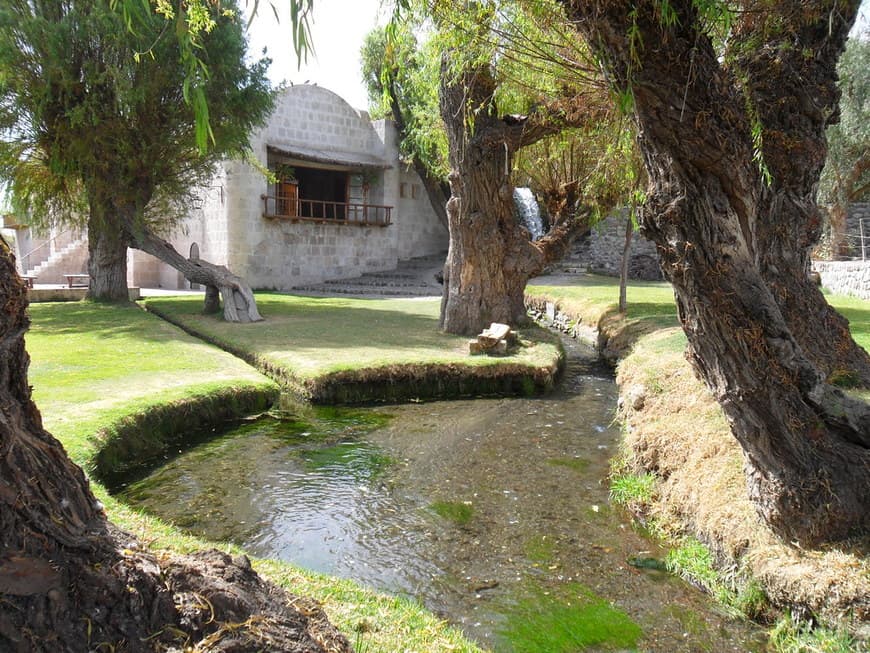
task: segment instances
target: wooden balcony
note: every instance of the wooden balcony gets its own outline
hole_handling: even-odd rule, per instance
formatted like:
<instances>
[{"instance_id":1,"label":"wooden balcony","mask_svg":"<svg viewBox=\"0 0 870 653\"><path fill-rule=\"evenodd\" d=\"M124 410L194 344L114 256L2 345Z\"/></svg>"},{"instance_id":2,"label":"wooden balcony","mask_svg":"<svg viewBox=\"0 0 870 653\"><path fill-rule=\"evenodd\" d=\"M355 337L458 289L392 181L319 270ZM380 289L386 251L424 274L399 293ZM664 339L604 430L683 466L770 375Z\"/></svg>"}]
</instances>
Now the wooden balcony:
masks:
<instances>
[{"instance_id":1,"label":"wooden balcony","mask_svg":"<svg viewBox=\"0 0 870 653\"><path fill-rule=\"evenodd\" d=\"M385 227L391 224L391 206L323 201L270 195L263 195L264 207L264 218L272 220L286 220L292 222L336 223L363 226L376 226Z\"/></svg>"}]
</instances>

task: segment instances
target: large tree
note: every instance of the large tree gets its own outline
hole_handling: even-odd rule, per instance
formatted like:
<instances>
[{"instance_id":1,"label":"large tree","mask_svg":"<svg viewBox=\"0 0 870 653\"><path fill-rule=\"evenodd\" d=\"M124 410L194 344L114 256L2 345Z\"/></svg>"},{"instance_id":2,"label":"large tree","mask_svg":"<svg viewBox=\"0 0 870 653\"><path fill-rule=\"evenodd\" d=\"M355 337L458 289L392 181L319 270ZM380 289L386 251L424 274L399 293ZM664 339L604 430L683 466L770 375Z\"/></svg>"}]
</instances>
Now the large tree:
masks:
<instances>
[{"instance_id":1,"label":"large tree","mask_svg":"<svg viewBox=\"0 0 870 653\"><path fill-rule=\"evenodd\" d=\"M448 137L451 197L446 206L450 234L440 326L449 333L474 334L494 321L517 325L527 321L523 295L527 280L561 257L574 237L588 228L592 207L597 203L604 212L615 197L610 191L584 196L578 183L571 184L546 236L533 242L517 217L514 203L515 157L521 149L567 129L609 120L609 99L596 79L563 64L583 60L585 50L565 32L564 17L553 3L543 2L501 8L482 3L440 3L434 10L446 51L441 66L440 113Z\"/></svg>"},{"instance_id":2,"label":"large tree","mask_svg":"<svg viewBox=\"0 0 870 653\"><path fill-rule=\"evenodd\" d=\"M12 653L84 653L88 651L162 651L166 650L247 651L276 650L301 653L351 651L350 646L312 602L290 596L259 578L243 555L235 558L213 551L186 557L166 552L155 556L133 537L109 524L82 471L70 461L59 442L43 429L40 413L32 400L27 374L29 359L23 343L28 324L26 287L17 275L11 251L0 238L0 417L0 650Z\"/></svg>"},{"instance_id":3,"label":"large tree","mask_svg":"<svg viewBox=\"0 0 870 653\"><path fill-rule=\"evenodd\" d=\"M186 24L180 19L173 24L146 5L130 5L125 16L104 0L11 0L0 8L0 128L0 170L18 201L29 208L37 220L86 223L89 242L90 297L100 300L127 301L126 247L137 247L179 268L188 279L211 288L211 300L219 288L225 299L224 312L227 319L260 319L249 287L225 269L202 261L186 261L161 238L184 214L198 188L204 185L219 159L245 151L250 131L265 120L273 104L266 76L267 59L247 65L243 28L231 2L212 9L213 26L197 42L196 59L182 60L184 42L172 30L184 31Z\"/></svg>"},{"instance_id":4,"label":"large tree","mask_svg":"<svg viewBox=\"0 0 870 653\"><path fill-rule=\"evenodd\" d=\"M674 287L680 319L689 341L688 358L719 401L744 452L749 493L763 519L783 537L809 543L838 539L870 530L870 408L829 386L810 337L826 337L828 345L847 347L855 364L865 355L837 325L831 329L823 297L809 294L805 281L808 252L818 234L817 213L812 192L825 157L824 127L836 118L837 99L834 67L857 9L857 2L747 3L733 19L727 39L729 54L716 49L710 27L719 24L724 3L661 0L583 2L566 0L566 9L595 51L618 91L633 102L643 154L652 184L642 216L642 232L657 244L664 274ZM820 323L802 330L800 323L813 320Z\"/></svg>"}]
</instances>

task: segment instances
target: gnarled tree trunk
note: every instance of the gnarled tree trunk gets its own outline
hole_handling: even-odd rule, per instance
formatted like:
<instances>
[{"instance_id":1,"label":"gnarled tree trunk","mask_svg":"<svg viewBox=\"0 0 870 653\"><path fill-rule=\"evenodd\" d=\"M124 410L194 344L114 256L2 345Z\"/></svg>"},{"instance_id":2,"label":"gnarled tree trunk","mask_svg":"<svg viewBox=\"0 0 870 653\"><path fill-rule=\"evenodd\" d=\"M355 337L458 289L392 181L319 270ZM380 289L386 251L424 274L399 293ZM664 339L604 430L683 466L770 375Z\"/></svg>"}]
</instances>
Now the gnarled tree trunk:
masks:
<instances>
[{"instance_id":1,"label":"gnarled tree trunk","mask_svg":"<svg viewBox=\"0 0 870 653\"><path fill-rule=\"evenodd\" d=\"M753 151L750 117L736 77L719 61L692 0L670 2L677 19L667 25L662 21L657 1L639 2L565 2L566 8L607 63L609 75L623 88L632 88L641 137L640 143L653 186L642 215L642 231L659 247L664 275L674 286L680 319L689 341L688 358L720 403L744 452L749 494L763 519L783 537L810 544L870 531L870 406L847 398L828 385L795 336L770 285L762 251L768 244L768 199ZM841 43L857 8L852 2L848 21L828 3L818 3L816 21L830 27L833 39ZM794 247L804 238L807 225L803 220L776 219L783 238L782 259L802 256ZM818 56L837 56L835 50Z\"/></svg>"},{"instance_id":2,"label":"gnarled tree trunk","mask_svg":"<svg viewBox=\"0 0 870 653\"><path fill-rule=\"evenodd\" d=\"M222 297L224 320L231 322L253 322L262 320L252 291L245 281L223 266L219 266L200 259L188 259L183 256L167 241L154 234L147 227L134 230L128 225L131 246L152 255L182 273L189 282L206 285L206 297L204 311L209 313L218 311L218 294Z\"/></svg>"},{"instance_id":3,"label":"gnarled tree trunk","mask_svg":"<svg viewBox=\"0 0 870 653\"><path fill-rule=\"evenodd\" d=\"M809 277L811 249L819 242L822 230L822 217L815 199L818 183L827 153L826 128L837 115L838 95L836 65L847 35L843 30L831 31L826 20L807 21L802 13L806 11L806 3L793 1L779 4L776 11L787 19L779 29L770 29L766 19L746 13L736 26L737 43L753 41L753 48L737 48L736 61L745 78L753 109L757 113L762 139L762 159L770 174L770 185L764 189L759 204L757 230L760 269L791 331L805 354L826 377L851 376L864 385L870 385L870 355L853 341L846 320L828 304L817 285Z\"/></svg>"},{"instance_id":4,"label":"gnarled tree trunk","mask_svg":"<svg viewBox=\"0 0 870 653\"><path fill-rule=\"evenodd\" d=\"M450 244L444 275L441 326L448 333L474 335L494 321L518 326L528 320L524 304L524 291L527 281L564 253L571 240L588 226L586 216L564 219L545 237L533 243L528 232L517 219L510 176L512 157L518 149L564 128L568 124L562 114L530 117L499 117L494 107L495 82L489 69L483 66L453 77L444 64L439 107L448 135L452 171L450 175L451 199L446 203Z\"/></svg>"},{"instance_id":5,"label":"gnarled tree trunk","mask_svg":"<svg viewBox=\"0 0 870 653\"><path fill-rule=\"evenodd\" d=\"M161 651L166 649L256 651L267 649L299 652L351 651L348 642L329 623L316 605L299 606L284 592L261 581L243 556L236 559L214 551L192 556L163 555L158 558L146 552L131 535L118 531L109 524L81 469L71 462L59 442L43 429L40 413L32 401L27 376L29 359L24 347L24 335L28 327L26 289L15 271L14 260L5 242L0 239L0 358L0 650L12 653L83 653L96 650ZM201 649L196 646L208 637L209 644Z\"/></svg>"}]
</instances>

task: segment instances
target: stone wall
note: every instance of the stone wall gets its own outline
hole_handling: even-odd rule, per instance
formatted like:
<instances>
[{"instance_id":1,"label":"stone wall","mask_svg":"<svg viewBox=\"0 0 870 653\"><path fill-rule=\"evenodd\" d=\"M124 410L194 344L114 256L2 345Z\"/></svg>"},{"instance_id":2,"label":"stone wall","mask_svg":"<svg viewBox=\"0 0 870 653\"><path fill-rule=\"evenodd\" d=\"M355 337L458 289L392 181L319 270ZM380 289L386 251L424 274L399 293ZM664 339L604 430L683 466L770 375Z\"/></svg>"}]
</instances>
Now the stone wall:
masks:
<instances>
[{"instance_id":1,"label":"stone wall","mask_svg":"<svg viewBox=\"0 0 870 653\"><path fill-rule=\"evenodd\" d=\"M569 253L561 263L562 269L566 271L586 271L611 276L619 276L621 267L628 213L628 209L623 209L601 221L586 235L577 240ZM629 279L658 280L662 279L658 261L658 257L654 244L635 232L633 236L629 254Z\"/></svg>"},{"instance_id":2,"label":"stone wall","mask_svg":"<svg viewBox=\"0 0 870 653\"><path fill-rule=\"evenodd\" d=\"M858 259L862 258L861 243L861 221L863 220L864 251L867 258L870 258L870 203L854 203L849 206L848 210L846 226L846 241L849 247L848 256Z\"/></svg>"},{"instance_id":3,"label":"stone wall","mask_svg":"<svg viewBox=\"0 0 870 653\"><path fill-rule=\"evenodd\" d=\"M206 189L172 239L173 245L186 257L195 242L203 259L229 267L253 287L286 290L323 281L353 277L368 272L393 269L399 260L447 250L447 232L438 220L425 195L419 177L400 163L395 128L385 120L373 124L366 113L355 110L332 91L312 85L297 85L284 90L267 125L251 138L252 152L264 168L268 164L270 147L283 152L315 152L338 163L327 164L309 163L304 165L342 170L353 170L352 161L368 162L378 173L369 194L369 203L393 206L391 226L363 226L339 221L320 223L265 218L263 196L271 193L269 185L261 171L243 161L227 161ZM186 281L162 263L156 276L162 288L186 287Z\"/></svg>"},{"instance_id":4,"label":"stone wall","mask_svg":"<svg viewBox=\"0 0 870 653\"><path fill-rule=\"evenodd\" d=\"M854 296L866 300L870 300L870 261L838 261L834 262L822 261L815 261L812 266L821 276L822 286L831 292L837 294Z\"/></svg>"}]
</instances>

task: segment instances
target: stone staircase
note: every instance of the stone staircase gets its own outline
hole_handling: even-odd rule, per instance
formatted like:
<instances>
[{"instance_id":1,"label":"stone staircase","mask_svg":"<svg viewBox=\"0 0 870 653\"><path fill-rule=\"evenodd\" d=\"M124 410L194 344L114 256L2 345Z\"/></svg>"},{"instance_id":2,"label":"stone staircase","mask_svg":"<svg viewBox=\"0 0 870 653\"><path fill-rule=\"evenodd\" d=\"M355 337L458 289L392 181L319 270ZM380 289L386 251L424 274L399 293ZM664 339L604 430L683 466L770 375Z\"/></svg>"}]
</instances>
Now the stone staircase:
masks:
<instances>
[{"instance_id":1,"label":"stone staircase","mask_svg":"<svg viewBox=\"0 0 870 653\"><path fill-rule=\"evenodd\" d=\"M67 244L54 252L44 261L26 272L26 275L36 277L36 283L43 284L66 284L66 280L63 275L68 274L87 272L88 250L87 237L81 237Z\"/></svg>"},{"instance_id":2,"label":"stone staircase","mask_svg":"<svg viewBox=\"0 0 870 653\"><path fill-rule=\"evenodd\" d=\"M295 291L320 295L336 295L406 297L440 296L443 288L436 279L436 274L441 273L446 254L439 254L400 261L396 270L372 272L354 278L328 281L318 284L305 285L294 288Z\"/></svg>"}]
</instances>

